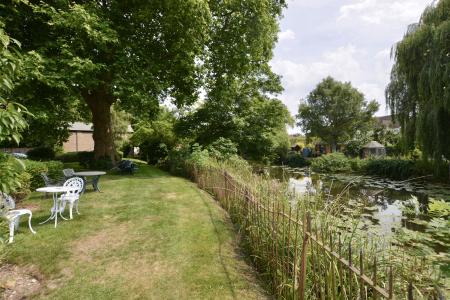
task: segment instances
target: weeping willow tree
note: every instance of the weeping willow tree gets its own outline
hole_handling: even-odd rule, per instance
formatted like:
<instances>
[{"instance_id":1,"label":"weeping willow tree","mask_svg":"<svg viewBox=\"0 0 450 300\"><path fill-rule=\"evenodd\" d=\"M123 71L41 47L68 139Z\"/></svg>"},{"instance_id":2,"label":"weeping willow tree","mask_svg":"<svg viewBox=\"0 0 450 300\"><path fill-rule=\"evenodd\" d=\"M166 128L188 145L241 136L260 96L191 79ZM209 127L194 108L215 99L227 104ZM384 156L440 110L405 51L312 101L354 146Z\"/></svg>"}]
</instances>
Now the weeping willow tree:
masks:
<instances>
[{"instance_id":1,"label":"weeping willow tree","mask_svg":"<svg viewBox=\"0 0 450 300\"><path fill-rule=\"evenodd\" d=\"M450 160L450 0L440 0L425 9L419 23L409 26L403 40L393 47L395 62L391 72L391 81L386 90L386 99L394 118L401 124L404 146L408 149L418 146L422 151L425 158L431 158L435 162L440 162L444 159Z\"/></svg>"}]
</instances>

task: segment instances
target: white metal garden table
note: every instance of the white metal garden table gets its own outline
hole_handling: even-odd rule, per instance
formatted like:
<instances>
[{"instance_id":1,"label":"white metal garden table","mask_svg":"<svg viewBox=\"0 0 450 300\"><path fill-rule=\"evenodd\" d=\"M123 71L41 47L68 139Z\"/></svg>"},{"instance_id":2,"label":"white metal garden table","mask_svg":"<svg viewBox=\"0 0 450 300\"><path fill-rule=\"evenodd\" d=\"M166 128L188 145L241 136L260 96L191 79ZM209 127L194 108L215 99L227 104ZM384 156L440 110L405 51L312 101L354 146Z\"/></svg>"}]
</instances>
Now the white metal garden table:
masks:
<instances>
[{"instance_id":1,"label":"white metal garden table","mask_svg":"<svg viewBox=\"0 0 450 300\"><path fill-rule=\"evenodd\" d=\"M92 185L95 191L100 192L100 190L98 186L98 184L100 177L101 176L106 174L106 172L102 171L82 171L80 172L76 172L75 171L74 176L78 176L82 177L85 183L84 187L84 191L86 189L87 181L87 177L93 177L92 181Z\"/></svg>"},{"instance_id":2,"label":"white metal garden table","mask_svg":"<svg viewBox=\"0 0 450 300\"><path fill-rule=\"evenodd\" d=\"M53 206L51 209L51 214L49 218L38 224L43 224L49 221L54 219L55 221L55 229L57 226L58 212L62 219L67 220L67 219L62 216L62 212L61 210L60 203L58 200L58 194L62 193L66 193L74 189L71 187L55 186L53 187L45 187L39 188L36 190L37 192L50 193L52 194L53 202Z\"/></svg>"}]
</instances>

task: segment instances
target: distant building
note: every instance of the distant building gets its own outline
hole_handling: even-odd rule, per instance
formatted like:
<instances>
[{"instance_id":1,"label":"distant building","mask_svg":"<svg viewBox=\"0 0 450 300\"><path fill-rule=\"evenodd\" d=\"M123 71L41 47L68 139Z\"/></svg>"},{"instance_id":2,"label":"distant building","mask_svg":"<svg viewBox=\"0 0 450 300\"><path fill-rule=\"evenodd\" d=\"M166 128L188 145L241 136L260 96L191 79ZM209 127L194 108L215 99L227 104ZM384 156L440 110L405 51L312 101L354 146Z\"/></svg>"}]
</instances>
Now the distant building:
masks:
<instances>
[{"instance_id":1,"label":"distant building","mask_svg":"<svg viewBox=\"0 0 450 300\"><path fill-rule=\"evenodd\" d=\"M385 146L376 141L372 141L363 146L362 151L362 156L363 158L367 158L373 156L384 156L386 153Z\"/></svg>"},{"instance_id":2,"label":"distant building","mask_svg":"<svg viewBox=\"0 0 450 300\"><path fill-rule=\"evenodd\" d=\"M64 152L71 152L90 151L94 151L93 128L91 123L75 122L70 125L69 130L69 137L67 141L63 143L63 148ZM133 130L129 124L128 129L128 133L133 133Z\"/></svg>"},{"instance_id":3,"label":"distant building","mask_svg":"<svg viewBox=\"0 0 450 300\"><path fill-rule=\"evenodd\" d=\"M378 123L386 127L386 128L395 129L400 128L400 124L397 123L392 121L392 117L390 115L386 115L388 116L374 117L377 119Z\"/></svg>"}]
</instances>

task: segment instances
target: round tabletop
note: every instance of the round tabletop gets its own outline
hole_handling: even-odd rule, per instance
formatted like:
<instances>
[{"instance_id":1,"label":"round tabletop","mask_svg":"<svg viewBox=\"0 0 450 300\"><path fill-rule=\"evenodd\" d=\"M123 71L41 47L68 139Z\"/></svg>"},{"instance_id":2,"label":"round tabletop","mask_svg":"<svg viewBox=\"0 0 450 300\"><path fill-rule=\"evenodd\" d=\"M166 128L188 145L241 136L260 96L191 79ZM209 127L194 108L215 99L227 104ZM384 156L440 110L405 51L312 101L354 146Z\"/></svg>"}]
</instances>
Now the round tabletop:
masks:
<instances>
[{"instance_id":1,"label":"round tabletop","mask_svg":"<svg viewBox=\"0 0 450 300\"><path fill-rule=\"evenodd\" d=\"M74 175L79 176L96 176L105 175L106 173L107 172L99 171L83 171L81 172L75 172Z\"/></svg>"},{"instance_id":2,"label":"round tabletop","mask_svg":"<svg viewBox=\"0 0 450 300\"><path fill-rule=\"evenodd\" d=\"M53 187L44 187L36 189L37 192L54 193L67 192L75 189L72 187L55 186Z\"/></svg>"}]
</instances>

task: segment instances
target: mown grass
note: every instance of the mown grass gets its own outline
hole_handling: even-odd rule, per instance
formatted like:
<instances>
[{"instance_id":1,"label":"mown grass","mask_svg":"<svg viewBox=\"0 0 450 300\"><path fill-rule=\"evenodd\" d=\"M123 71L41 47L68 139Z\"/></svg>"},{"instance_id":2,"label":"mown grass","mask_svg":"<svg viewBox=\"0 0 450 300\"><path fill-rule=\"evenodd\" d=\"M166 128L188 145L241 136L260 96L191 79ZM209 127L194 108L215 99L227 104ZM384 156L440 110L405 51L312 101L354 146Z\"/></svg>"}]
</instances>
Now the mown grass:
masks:
<instances>
[{"instance_id":1,"label":"mown grass","mask_svg":"<svg viewBox=\"0 0 450 300\"><path fill-rule=\"evenodd\" d=\"M44 287L36 298L51 299L251 299L268 297L260 287L251 268L247 265L238 250L236 234L226 214L210 196L200 190L192 183L184 179L173 177L157 169L141 165L139 172L133 176L114 175L104 176L100 182L102 193L86 192L80 203L81 216L76 215L73 221L61 221L55 230L52 223L37 225L41 221L48 217L52 199L43 199L42 194L33 194L24 206L37 206L33 218L33 224L38 233L31 235L23 223L14 243L8 251L7 262L22 265L30 265L38 269L42 275Z\"/></svg>"}]
</instances>

